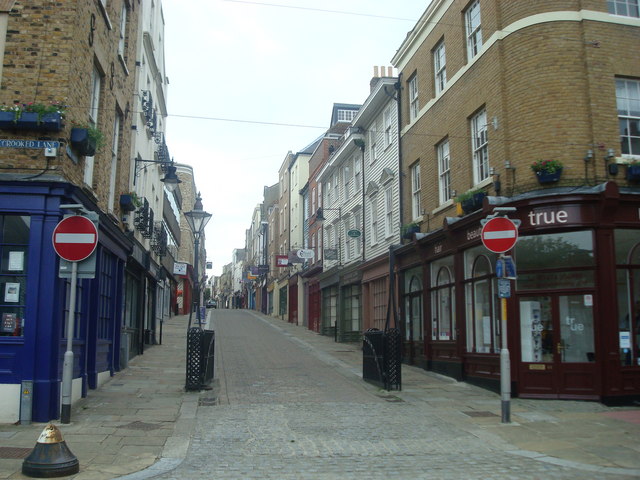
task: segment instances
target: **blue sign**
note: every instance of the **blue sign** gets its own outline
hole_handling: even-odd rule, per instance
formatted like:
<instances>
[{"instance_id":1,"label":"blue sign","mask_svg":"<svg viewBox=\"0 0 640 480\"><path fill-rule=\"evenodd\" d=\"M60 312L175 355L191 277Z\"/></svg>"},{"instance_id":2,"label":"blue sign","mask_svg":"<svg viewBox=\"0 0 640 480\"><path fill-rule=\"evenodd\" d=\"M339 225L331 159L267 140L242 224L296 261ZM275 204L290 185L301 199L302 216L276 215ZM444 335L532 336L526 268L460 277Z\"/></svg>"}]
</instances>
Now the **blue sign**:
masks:
<instances>
[{"instance_id":1,"label":"blue sign","mask_svg":"<svg viewBox=\"0 0 640 480\"><path fill-rule=\"evenodd\" d=\"M495 266L496 277L499 278L516 279L516 269L515 264L511 256L503 256L496 261L496 268Z\"/></svg>"},{"instance_id":2,"label":"blue sign","mask_svg":"<svg viewBox=\"0 0 640 480\"><path fill-rule=\"evenodd\" d=\"M28 148L32 149L59 148L61 142L55 141L47 141L23 139L0 139L0 147L5 148Z\"/></svg>"},{"instance_id":3,"label":"blue sign","mask_svg":"<svg viewBox=\"0 0 640 480\"><path fill-rule=\"evenodd\" d=\"M510 298L511 294L511 289L510 280L502 278L498 278L498 294L499 298Z\"/></svg>"}]
</instances>

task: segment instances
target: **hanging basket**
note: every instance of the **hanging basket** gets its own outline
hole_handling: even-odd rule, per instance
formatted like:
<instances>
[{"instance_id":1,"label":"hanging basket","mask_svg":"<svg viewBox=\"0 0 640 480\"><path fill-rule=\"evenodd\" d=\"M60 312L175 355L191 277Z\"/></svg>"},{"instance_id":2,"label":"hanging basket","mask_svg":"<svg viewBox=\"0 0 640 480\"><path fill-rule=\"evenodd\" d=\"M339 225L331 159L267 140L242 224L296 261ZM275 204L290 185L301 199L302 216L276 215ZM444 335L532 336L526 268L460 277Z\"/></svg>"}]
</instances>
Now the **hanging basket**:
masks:
<instances>
[{"instance_id":1,"label":"hanging basket","mask_svg":"<svg viewBox=\"0 0 640 480\"><path fill-rule=\"evenodd\" d=\"M546 184L558 182L561 176L562 172L562 168L558 168L553 172L548 172L540 171L536 172L536 176L540 184Z\"/></svg>"}]
</instances>

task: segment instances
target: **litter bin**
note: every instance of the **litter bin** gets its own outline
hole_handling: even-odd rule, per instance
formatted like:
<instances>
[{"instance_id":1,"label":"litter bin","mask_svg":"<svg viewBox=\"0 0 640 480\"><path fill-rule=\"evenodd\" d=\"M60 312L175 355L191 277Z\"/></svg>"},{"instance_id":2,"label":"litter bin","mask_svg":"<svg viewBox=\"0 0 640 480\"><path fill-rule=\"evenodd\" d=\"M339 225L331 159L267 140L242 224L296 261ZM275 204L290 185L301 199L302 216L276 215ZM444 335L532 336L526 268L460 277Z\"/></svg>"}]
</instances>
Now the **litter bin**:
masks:
<instances>
[{"instance_id":1,"label":"litter bin","mask_svg":"<svg viewBox=\"0 0 640 480\"><path fill-rule=\"evenodd\" d=\"M384 389L384 332L378 329L372 328L364 331L363 342L363 379Z\"/></svg>"}]
</instances>

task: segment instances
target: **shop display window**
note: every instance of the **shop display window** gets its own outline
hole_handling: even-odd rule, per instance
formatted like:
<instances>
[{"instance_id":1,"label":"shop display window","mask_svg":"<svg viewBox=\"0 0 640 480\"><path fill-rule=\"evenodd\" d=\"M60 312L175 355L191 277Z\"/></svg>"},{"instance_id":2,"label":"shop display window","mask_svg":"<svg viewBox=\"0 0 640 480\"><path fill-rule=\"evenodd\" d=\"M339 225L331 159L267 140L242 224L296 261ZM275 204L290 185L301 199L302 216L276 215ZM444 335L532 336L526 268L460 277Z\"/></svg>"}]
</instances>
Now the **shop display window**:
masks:
<instances>
[{"instance_id":1,"label":"shop display window","mask_svg":"<svg viewBox=\"0 0 640 480\"><path fill-rule=\"evenodd\" d=\"M454 324L455 314L455 305L454 268L453 256L449 256L432 262L431 269L432 283L433 287L431 291L432 299L432 340L448 341L456 339Z\"/></svg>"},{"instance_id":2,"label":"shop display window","mask_svg":"<svg viewBox=\"0 0 640 480\"><path fill-rule=\"evenodd\" d=\"M467 351L479 353L497 353L499 349L499 319L495 312L500 312L499 299L496 293L495 282L492 278L493 268L497 256L493 254L487 255L485 247L478 247L465 251L465 291L466 315Z\"/></svg>"},{"instance_id":3,"label":"shop display window","mask_svg":"<svg viewBox=\"0 0 640 480\"><path fill-rule=\"evenodd\" d=\"M0 215L0 247L1 251L0 276L0 336L23 336L25 325L25 315L27 291L26 287L27 273L28 248L30 232L30 216Z\"/></svg>"},{"instance_id":4,"label":"shop display window","mask_svg":"<svg viewBox=\"0 0 640 480\"><path fill-rule=\"evenodd\" d=\"M514 259L518 268L517 290L551 290L567 288L573 288L577 285L585 287L595 287L595 258L593 248L593 232L589 230L520 237L516 246Z\"/></svg>"},{"instance_id":5,"label":"shop display window","mask_svg":"<svg viewBox=\"0 0 640 480\"><path fill-rule=\"evenodd\" d=\"M622 366L640 366L640 244L638 230L619 229L615 231L617 300L618 310L618 320L617 325L620 357Z\"/></svg>"}]
</instances>

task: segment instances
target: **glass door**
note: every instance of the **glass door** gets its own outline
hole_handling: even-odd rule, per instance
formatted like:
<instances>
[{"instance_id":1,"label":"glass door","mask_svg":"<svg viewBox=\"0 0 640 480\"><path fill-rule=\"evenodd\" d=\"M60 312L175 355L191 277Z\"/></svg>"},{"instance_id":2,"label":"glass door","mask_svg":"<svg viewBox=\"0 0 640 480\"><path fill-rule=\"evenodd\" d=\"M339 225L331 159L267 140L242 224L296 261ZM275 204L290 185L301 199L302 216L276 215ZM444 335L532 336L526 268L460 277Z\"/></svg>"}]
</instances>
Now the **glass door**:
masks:
<instances>
[{"instance_id":1,"label":"glass door","mask_svg":"<svg viewBox=\"0 0 640 480\"><path fill-rule=\"evenodd\" d=\"M598 382L594 374L596 358L594 339L593 294L579 294L557 295L525 296L519 298L520 314L519 324L520 330L520 351L519 374L520 391L524 396L558 398L591 398L597 396Z\"/></svg>"}]
</instances>

